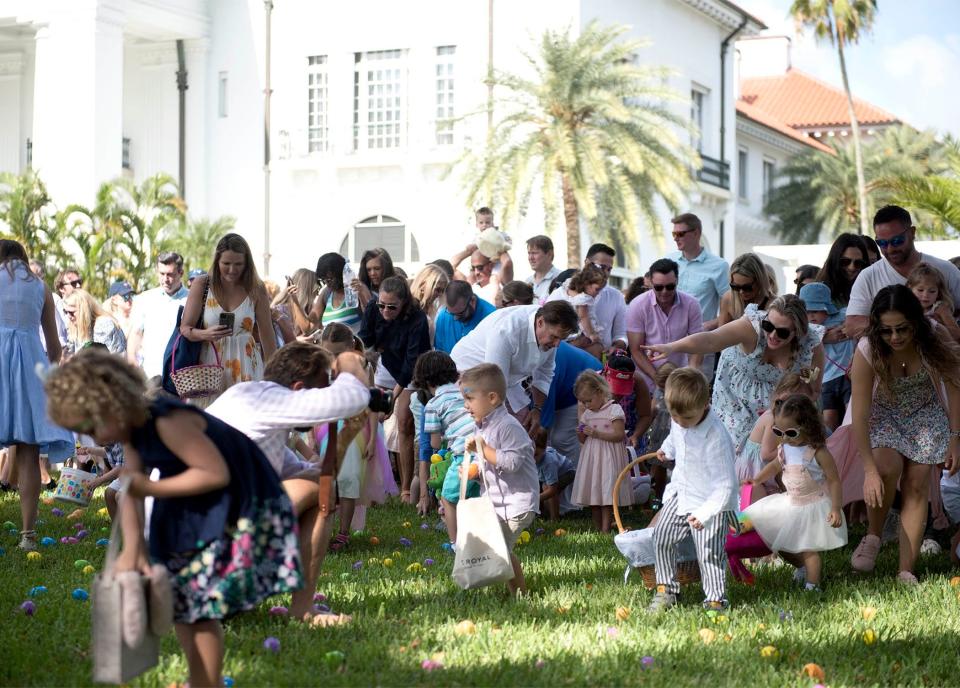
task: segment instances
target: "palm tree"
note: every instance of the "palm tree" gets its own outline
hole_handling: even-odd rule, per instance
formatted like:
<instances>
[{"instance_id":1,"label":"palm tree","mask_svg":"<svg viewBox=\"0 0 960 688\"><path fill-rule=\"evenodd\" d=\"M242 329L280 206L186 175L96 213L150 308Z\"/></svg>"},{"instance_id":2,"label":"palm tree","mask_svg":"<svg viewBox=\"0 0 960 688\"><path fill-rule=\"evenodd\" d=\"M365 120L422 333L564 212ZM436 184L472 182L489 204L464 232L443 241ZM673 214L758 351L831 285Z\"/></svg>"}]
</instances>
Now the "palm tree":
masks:
<instances>
[{"instance_id":1,"label":"palm tree","mask_svg":"<svg viewBox=\"0 0 960 688\"><path fill-rule=\"evenodd\" d=\"M42 262L51 261L55 264L65 263L67 259L62 246L63 234L55 219L56 210L44 184L33 170L28 170L20 175L9 173L0 173L0 222L6 225L6 230L0 233L21 243L29 256Z\"/></svg>"},{"instance_id":2,"label":"palm tree","mask_svg":"<svg viewBox=\"0 0 960 688\"><path fill-rule=\"evenodd\" d=\"M849 44L857 44L861 34L869 31L875 17L877 6L876 0L794 0L789 10L800 28L804 26L813 30L816 38L827 38L837 48L843 84L847 98L848 112L851 125L855 160L859 214L859 233L866 234L869 229L867 210L867 193L859 125L855 112L846 66L844 47Z\"/></svg>"},{"instance_id":3,"label":"palm tree","mask_svg":"<svg viewBox=\"0 0 960 688\"><path fill-rule=\"evenodd\" d=\"M830 238L860 226L861 210L859 195L855 193L857 176L854 146L836 139L832 143L833 155L811 149L793 157L777 174L784 181L772 190L764 212L774 220L773 231L787 243L815 243L821 238ZM877 207L894 201L886 180L935 174L943 169L944 150L931 131L920 132L905 125L886 129L881 136L866 142L862 153L865 166L868 223Z\"/></svg>"},{"instance_id":4,"label":"palm tree","mask_svg":"<svg viewBox=\"0 0 960 688\"><path fill-rule=\"evenodd\" d=\"M207 269L212 261L216 245L221 237L234 229L236 221L233 216L222 216L214 220L207 218L189 221L184 229L179 229L168 235L164 240L162 250L177 251L184 259L185 269L191 270L196 268Z\"/></svg>"},{"instance_id":5,"label":"palm tree","mask_svg":"<svg viewBox=\"0 0 960 688\"><path fill-rule=\"evenodd\" d=\"M938 174L909 174L884 178L880 183L882 187L889 191L892 201L923 214L917 220L921 233L932 238L955 237L960 229L960 140L949 137L944 141L943 170Z\"/></svg>"},{"instance_id":6,"label":"palm tree","mask_svg":"<svg viewBox=\"0 0 960 688\"><path fill-rule=\"evenodd\" d=\"M499 209L502 223L508 226L523 214L538 181L548 228L556 225L558 209L562 206L569 266L581 263L580 224L582 217L593 232L600 230L615 237L625 253L635 256L638 241L637 228L641 217L662 241L656 207L658 197L673 211L679 206L691 181L691 170L699 165L698 155L681 137L691 126L667 106L681 98L665 84L668 73L662 68L637 65L635 60L641 41L618 41L626 27L602 27L591 22L575 40L569 33L545 32L536 57L527 56L537 75L533 80L501 72L492 77L500 92L500 104L507 113L495 126L488 149L467 152L456 162L466 167L464 179L469 203L491 205Z\"/></svg>"}]
</instances>

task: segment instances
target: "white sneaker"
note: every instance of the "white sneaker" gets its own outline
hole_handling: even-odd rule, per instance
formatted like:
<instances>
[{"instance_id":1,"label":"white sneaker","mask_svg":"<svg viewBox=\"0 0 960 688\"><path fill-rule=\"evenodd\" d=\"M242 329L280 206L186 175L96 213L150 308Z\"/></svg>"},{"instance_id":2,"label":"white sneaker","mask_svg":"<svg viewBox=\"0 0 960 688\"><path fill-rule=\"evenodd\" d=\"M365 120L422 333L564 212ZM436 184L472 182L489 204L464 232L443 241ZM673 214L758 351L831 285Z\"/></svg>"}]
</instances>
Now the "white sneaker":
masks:
<instances>
[{"instance_id":1,"label":"white sneaker","mask_svg":"<svg viewBox=\"0 0 960 688\"><path fill-rule=\"evenodd\" d=\"M942 548L936 540L928 538L923 540L920 550L920 555L938 555L942 553Z\"/></svg>"}]
</instances>

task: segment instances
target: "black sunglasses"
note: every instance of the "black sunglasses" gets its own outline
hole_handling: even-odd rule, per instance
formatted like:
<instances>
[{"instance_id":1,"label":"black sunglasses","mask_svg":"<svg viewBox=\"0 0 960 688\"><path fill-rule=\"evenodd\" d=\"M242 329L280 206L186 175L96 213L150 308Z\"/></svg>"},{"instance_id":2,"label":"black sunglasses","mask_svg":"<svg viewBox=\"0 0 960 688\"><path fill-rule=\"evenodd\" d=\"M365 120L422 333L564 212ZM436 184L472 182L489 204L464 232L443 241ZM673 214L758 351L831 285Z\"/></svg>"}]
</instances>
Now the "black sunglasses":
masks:
<instances>
[{"instance_id":1,"label":"black sunglasses","mask_svg":"<svg viewBox=\"0 0 960 688\"><path fill-rule=\"evenodd\" d=\"M841 258L839 262L840 266L843 268L849 267L852 263L856 267L860 269L864 268L867 264L865 260L859 259Z\"/></svg>"},{"instance_id":2,"label":"black sunglasses","mask_svg":"<svg viewBox=\"0 0 960 688\"><path fill-rule=\"evenodd\" d=\"M592 265L596 268L604 272L611 272L613 267L608 265L592 262Z\"/></svg>"},{"instance_id":3,"label":"black sunglasses","mask_svg":"<svg viewBox=\"0 0 960 688\"><path fill-rule=\"evenodd\" d=\"M71 281L63 283L67 286L67 284L75 288L80 288L83 284L83 280L81 279Z\"/></svg>"},{"instance_id":4,"label":"black sunglasses","mask_svg":"<svg viewBox=\"0 0 960 688\"><path fill-rule=\"evenodd\" d=\"M395 304L389 304L378 302L377 306L380 311L388 310L391 311L395 311L399 309L399 305Z\"/></svg>"},{"instance_id":5,"label":"black sunglasses","mask_svg":"<svg viewBox=\"0 0 960 688\"><path fill-rule=\"evenodd\" d=\"M752 292L754 288L755 282L751 282L747 284L739 285L731 282L729 285L730 289L735 292L745 291Z\"/></svg>"},{"instance_id":6,"label":"black sunglasses","mask_svg":"<svg viewBox=\"0 0 960 688\"><path fill-rule=\"evenodd\" d=\"M772 431L775 436L779 438L786 437L790 439L795 439L799 437L800 433L799 429L795 428L791 428L784 430L781 429L776 426L772 426Z\"/></svg>"},{"instance_id":7,"label":"black sunglasses","mask_svg":"<svg viewBox=\"0 0 960 688\"><path fill-rule=\"evenodd\" d=\"M789 328L777 327L768 320L761 321L761 326L764 331L768 333L776 333L776 336L782 340L787 340L792 336L793 330Z\"/></svg>"},{"instance_id":8,"label":"black sunglasses","mask_svg":"<svg viewBox=\"0 0 960 688\"><path fill-rule=\"evenodd\" d=\"M675 291L677 287L677 283L669 283L671 284L659 285L653 285L652 287L656 292L660 292L665 289L671 292Z\"/></svg>"},{"instance_id":9,"label":"black sunglasses","mask_svg":"<svg viewBox=\"0 0 960 688\"><path fill-rule=\"evenodd\" d=\"M471 271L477 272L479 271L483 271L486 267L487 263L483 265L471 265Z\"/></svg>"}]
</instances>

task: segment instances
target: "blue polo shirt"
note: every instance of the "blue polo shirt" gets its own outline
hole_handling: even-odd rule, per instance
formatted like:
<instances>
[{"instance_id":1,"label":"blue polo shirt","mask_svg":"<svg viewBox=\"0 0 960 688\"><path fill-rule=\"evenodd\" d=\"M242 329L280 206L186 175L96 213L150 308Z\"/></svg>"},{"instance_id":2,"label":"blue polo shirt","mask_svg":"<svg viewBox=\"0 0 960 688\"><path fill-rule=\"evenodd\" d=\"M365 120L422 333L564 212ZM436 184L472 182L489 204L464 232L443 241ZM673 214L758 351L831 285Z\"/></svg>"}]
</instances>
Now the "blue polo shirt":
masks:
<instances>
[{"instance_id":1,"label":"blue polo shirt","mask_svg":"<svg viewBox=\"0 0 960 688\"><path fill-rule=\"evenodd\" d=\"M694 260L687 260L680 251L671 252L668 257L676 262L679 268L678 289L695 297L700 304L703 322L717 318L720 297L729 290L729 267L726 261L704 249Z\"/></svg>"},{"instance_id":2,"label":"blue polo shirt","mask_svg":"<svg viewBox=\"0 0 960 688\"><path fill-rule=\"evenodd\" d=\"M557 409L564 409L576 404L577 400L574 394L574 384L579 374L586 370L601 371L603 367L600 361L589 353L565 342L561 342L556 352L554 374L540 418L541 427L547 428L551 426Z\"/></svg>"},{"instance_id":3,"label":"blue polo shirt","mask_svg":"<svg viewBox=\"0 0 960 688\"><path fill-rule=\"evenodd\" d=\"M434 349L450 354L456 343L474 329L487 316L496 310L495 306L478 297L476 309L474 314L469 322L461 322L452 316L445 307L440 309L435 319L435 328Z\"/></svg>"}]
</instances>

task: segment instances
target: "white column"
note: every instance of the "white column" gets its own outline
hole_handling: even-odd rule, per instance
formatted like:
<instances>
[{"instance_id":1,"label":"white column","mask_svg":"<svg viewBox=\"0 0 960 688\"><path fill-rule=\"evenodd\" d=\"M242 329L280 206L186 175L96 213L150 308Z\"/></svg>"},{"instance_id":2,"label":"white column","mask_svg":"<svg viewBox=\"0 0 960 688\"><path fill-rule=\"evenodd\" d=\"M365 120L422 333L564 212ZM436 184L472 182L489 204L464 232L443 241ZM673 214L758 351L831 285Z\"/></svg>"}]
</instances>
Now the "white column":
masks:
<instances>
[{"instance_id":1,"label":"white column","mask_svg":"<svg viewBox=\"0 0 960 688\"><path fill-rule=\"evenodd\" d=\"M123 38L124 13L119 7L105 0L64 4L37 33L34 96L33 165L47 185L55 202L62 206L69 203L92 204L99 185L120 175L122 167Z\"/></svg>"},{"instance_id":2,"label":"white column","mask_svg":"<svg viewBox=\"0 0 960 688\"><path fill-rule=\"evenodd\" d=\"M21 134L20 119L20 104L21 76L23 64L23 56L17 52L0 54L0 171L19 173L21 169L21 160L25 160L25 136Z\"/></svg>"},{"instance_id":3,"label":"white column","mask_svg":"<svg viewBox=\"0 0 960 688\"><path fill-rule=\"evenodd\" d=\"M207 95L208 87L208 68L209 40L199 39L185 42L185 56L188 75L188 89L186 93L186 195L190 216L197 218L207 216L207 137L205 131L209 99Z\"/></svg>"}]
</instances>

